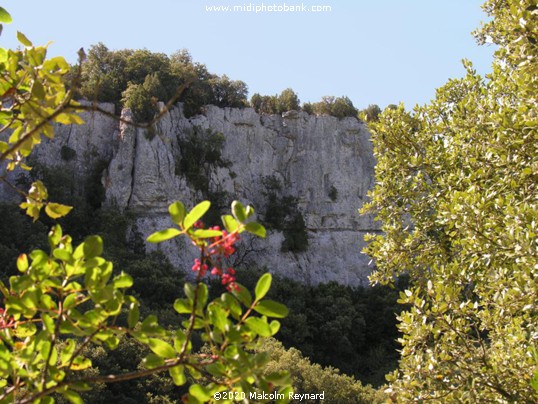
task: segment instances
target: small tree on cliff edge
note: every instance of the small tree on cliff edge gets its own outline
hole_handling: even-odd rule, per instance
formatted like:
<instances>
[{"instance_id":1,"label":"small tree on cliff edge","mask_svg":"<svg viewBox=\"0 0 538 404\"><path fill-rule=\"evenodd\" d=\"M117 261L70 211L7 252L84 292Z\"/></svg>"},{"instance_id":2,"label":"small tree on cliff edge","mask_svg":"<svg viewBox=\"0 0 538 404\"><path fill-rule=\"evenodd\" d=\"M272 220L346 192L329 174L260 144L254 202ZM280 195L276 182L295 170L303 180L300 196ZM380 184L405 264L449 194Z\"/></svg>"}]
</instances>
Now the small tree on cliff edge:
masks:
<instances>
[{"instance_id":1,"label":"small tree on cliff edge","mask_svg":"<svg viewBox=\"0 0 538 404\"><path fill-rule=\"evenodd\" d=\"M485 79L476 74L469 62L463 62L468 72L464 78L451 80L437 91L436 99L408 114L401 105L397 110L387 109L381 114L379 123L372 124L378 182L364 211L375 212L383 224L383 235L372 236L366 252L376 260L378 270L371 277L372 282L391 283L395 276L408 273L414 286L401 295L401 302L411 306L399 316L403 347L399 370L390 377L393 401L404 402L428 400L434 402L536 402L538 386L538 283L538 8L534 0L490 0L483 7L493 19L475 33L480 43L492 42L498 45L490 75Z\"/></svg>"}]
</instances>

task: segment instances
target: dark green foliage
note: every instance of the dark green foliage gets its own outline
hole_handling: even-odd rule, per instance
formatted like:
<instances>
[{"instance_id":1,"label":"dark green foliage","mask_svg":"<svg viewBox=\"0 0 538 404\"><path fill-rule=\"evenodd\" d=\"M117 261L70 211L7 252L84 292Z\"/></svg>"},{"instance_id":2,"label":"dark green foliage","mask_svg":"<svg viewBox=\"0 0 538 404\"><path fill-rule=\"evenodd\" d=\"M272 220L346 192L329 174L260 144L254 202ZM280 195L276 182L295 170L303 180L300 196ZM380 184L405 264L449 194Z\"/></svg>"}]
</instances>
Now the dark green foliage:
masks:
<instances>
[{"instance_id":1,"label":"dark green foliage","mask_svg":"<svg viewBox=\"0 0 538 404\"><path fill-rule=\"evenodd\" d=\"M274 96L262 96L256 92L251 98L250 103L251 107L254 108L257 113L264 114L275 114L279 113L278 103L278 99L276 95Z\"/></svg>"},{"instance_id":2,"label":"dark green foliage","mask_svg":"<svg viewBox=\"0 0 538 404\"><path fill-rule=\"evenodd\" d=\"M302 107L302 110L307 113L311 115L314 114L314 110L313 105L312 103L304 103Z\"/></svg>"},{"instance_id":3,"label":"dark green foliage","mask_svg":"<svg viewBox=\"0 0 538 404\"><path fill-rule=\"evenodd\" d=\"M163 85L157 73L151 73L146 76L142 84L137 84L134 82L128 82L126 90L122 92L122 97L121 101L123 106L131 109L134 118L136 122L150 122L158 112L157 103L160 100L166 100L172 96Z\"/></svg>"},{"instance_id":4,"label":"dark green foliage","mask_svg":"<svg viewBox=\"0 0 538 404\"><path fill-rule=\"evenodd\" d=\"M212 203L210 208L204 217L204 223L207 225L222 225L221 217L234 199L228 192L220 190L214 191L210 189L204 197Z\"/></svg>"},{"instance_id":5,"label":"dark green foliage","mask_svg":"<svg viewBox=\"0 0 538 404\"><path fill-rule=\"evenodd\" d=\"M346 374L354 376L364 384L371 384L377 387L385 383L385 375L397 367L399 356L397 351L400 347L396 340L400 337L396 325L396 315L405 308L397 303L399 291L406 287L406 279L399 281L396 289L381 286L352 288L334 283L309 286L274 276L269 298L285 303L289 310L289 314L282 322L282 326L277 338L288 348L293 347L299 350L312 361L323 366L331 366L339 369ZM247 287L253 287L260 273L249 268L238 272L238 281ZM216 297L221 287L215 284L213 292Z\"/></svg>"},{"instance_id":6,"label":"dark green foliage","mask_svg":"<svg viewBox=\"0 0 538 404\"><path fill-rule=\"evenodd\" d=\"M75 158L76 156L77 155L75 150L66 145L65 145L61 147L60 154L61 158L65 161L69 161Z\"/></svg>"},{"instance_id":7,"label":"dark green foliage","mask_svg":"<svg viewBox=\"0 0 538 404\"><path fill-rule=\"evenodd\" d=\"M284 240L280 249L284 252L305 252L308 248L308 236L303 216L297 206L298 199L296 198L288 196L281 199L281 202L289 209L287 209L282 228L284 235Z\"/></svg>"},{"instance_id":8,"label":"dark green foliage","mask_svg":"<svg viewBox=\"0 0 538 404\"><path fill-rule=\"evenodd\" d=\"M382 112L380 107L376 104L370 104L367 108L361 111L362 116L363 116L366 121L367 122L371 122L378 121L379 119L379 114Z\"/></svg>"},{"instance_id":9,"label":"dark green foliage","mask_svg":"<svg viewBox=\"0 0 538 404\"><path fill-rule=\"evenodd\" d=\"M146 403L179 403L182 395L187 392L187 387L176 387L165 372L140 379L130 380L120 383L100 384L91 390L82 394L84 402L100 404L107 404L112 402L133 404ZM94 367L107 374L118 374L127 373L140 367L141 360L150 352L147 348L133 338L123 337L117 349L112 352L104 347L96 347L86 348L83 353L91 359Z\"/></svg>"},{"instance_id":10,"label":"dark green foliage","mask_svg":"<svg viewBox=\"0 0 538 404\"><path fill-rule=\"evenodd\" d=\"M178 135L177 137L180 150L180 154L175 166L176 175L183 175L192 187L206 194L209 192L209 180L211 171L218 167L226 167L230 164L222 158L221 153L225 138L222 133L206 129L195 127L192 131L185 136Z\"/></svg>"},{"instance_id":11,"label":"dark green foliage","mask_svg":"<svg viewBox=\"0 0 538 404\"><path fill-rule=\"evenodd\" d=\"M237 108L244 107L248 104L246 103L248 90L246 84L241 81L232 81L225 75L219 77L215 77L211 79L210 83L212 87L213 95L212 103L217 106L222 107L232 107Z\"/></svg>"},{"instance_id":12,"label":"dark green foliage","mask_svg":"<svg viewBox=\"0 0 538 404\"><path fill-rule=\"evenodd\" d=\"M0 205L0 215L2 219L0 222L0 279L5 282L12 275L18 273L16 266L16 261L21 251L26 251L30 249L46 249L48 244L47 239L47 227L41 222L33 222L31 218L24 213L24 211L14 204L8 204L4 203Z\"/></svg>"},{"instance_id":13,"label":"dark green foliage","mask_svg":"<svg viewBox=\"0 0 538 404\"><path fill-rule=\"evenodd\" d=\"M207 71L205 65L193 62L189 53L185 50L177 52L170 57L161 53L153 53L147 50L127 50L111 51L101 43L91 47L86 61L83 65L79 96L89 99L115 103L117 112L124 106L132 109L136 120L140 122L148 122L154 117L156 101L166 102L179 95L177 100L184 103L184 112L188 117L200 113L204 105L212 104L223 107L244 107L247 103L247 85L241 81L232 81L226 76L220 77ZM183 85L187 86L182 93L178 95L178 91Z\"/></svg>"},{"instance_id":14,"label":"dark green foliage","mask_svg":"<svg viewBox=\"0 0 538 404\"><path fill-rule=\"evenodd\" d=\"M353 105L352 101L346 96L342 97L324 96L321 101L316 103L312 104L312 110L314 114L321 115L329 115L334 116L339 118L350 117L356 117L358 112L356 108Z\"/></svg>"},{"instance_id":15,"label":"dark green foliage","mask_svg":"<svg viewBox=\"0 0 538 404\"><path fill-rule=\"evenodd\" d=\"M103 160L93 161L93 166L89 169L85 178L66 166L58 167L46 167L36 162L31 163L33 168L29 177L20 177L17 182L23 187L28 187L30 182L41 179L47 186L50 199L74 207L70 214L58 220L61 225L69 231L74 240L80 240L87 235L88 230L95 228L97 218L101 211L99 210L105 197L105 191L101 181L102 173L108 163ZM48 229L55 222L45 217L40 218Z\"/></svg>"},{"instance_id":16,"label":"dark green foliage","mask_svg":"<svg viewBox=\"0 0 538 404\"><path fill-rule=\"evenodd\" d=\"M333 202L336 201L336 200L338 196L338 191L334 185L333 184L330 188L328 195Z\"/></svg>"},{"instance_id":17,"label":"dark green foliage","mask_svg":"<svg viewBox=\"0 0 538 404\"><path fill-rule=\"evenodd\" d=\"M261 96L260 94L256 93L251 97L250 104L258 113L267 114L280 114L292 110L300 110L300 101L296 93L290 88L283 90L280 95L268 96Z\"/></svg>"},{"instance_id":18,"label":"dark green foliage","mask_svg":"<svg viewBox=\"0 0 538 404\"><path fill-rule=\"evenodd\" d=\"M263 183L265 188L263 193L267 200L264 218L264 223L268 228L284 232L284 240L280 249L284 252L305 252L308 248L308 236L303 216L298 206L298 199L295 197L282 195L282 185L275 176L264 177Z\"/></svg>"},{"instance_id":19,"label":"dark green foliage","mask_svg":"<svg viewBox=\"0 0 538 404\"><path fill-rule=\"evenodd\" d=\"M281 92L278 98L278 105L281 112L284 112L294 110L300 110L300 101L297 95L291 88L287 88Z\"/></svg>"},{"instance_id":20,"label":"dark green foliage","mask_svg":"<svg viewBox=\"0 0 538 404\"><path fill-rule=\"evenodd\" d=\"M347 97L337 97L334 103L331 107L331 115L338 118L351 117L356 117L358 112L356 108L353 105L352 101Z\"/></svg>"},{"instance_id":21,"label":"dark green foliage","mask_svg":"<svg viewBox=\"0 0 538 404\"><path fill-rule=\"evenodd\" d=\"M194 127L192 131L185 135L177 135L180 153L175 163L175 174L184 176L192 187L197 190L202 192L204 198L211 202L211 207L204 220L207 224L215 225L220 224L220 217L225 209L228 207L232 200L231 196L225 191L210 189L209 185L211 173L218 167L230 167L230 162L223 159L221 154L225 139L222 133L198 127Z\"/></svg>"}]
</instances>

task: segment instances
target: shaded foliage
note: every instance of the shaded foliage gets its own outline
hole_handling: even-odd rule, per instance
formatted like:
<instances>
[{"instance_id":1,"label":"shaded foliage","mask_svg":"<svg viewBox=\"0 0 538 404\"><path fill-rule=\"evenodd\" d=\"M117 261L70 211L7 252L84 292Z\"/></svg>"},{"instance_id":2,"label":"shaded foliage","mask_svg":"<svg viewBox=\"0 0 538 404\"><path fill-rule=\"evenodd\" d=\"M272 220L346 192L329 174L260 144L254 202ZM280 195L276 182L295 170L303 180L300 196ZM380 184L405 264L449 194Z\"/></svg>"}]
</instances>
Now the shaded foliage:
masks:
<instances>
[{"instance_id":1,"label":"shaded foliage","mask_svg":"<svg viewBox=\"0 0 538 404\"><path fill-rule=\"evenodd\" d=\"M303 216L298 206L298 198L287 195L283 195L282 185L277 178L273 176L263 178L264 191L262 191L267 201L265 208L264 222L269 228L284 232L284 239L280 248L284 252L305 252L308 248L308 235Z\"/></svg>"},{"instance_id":2,"label":"shaded foliage","mask_svg":"<svg viewBox=\"0 0 538 404\"><path fill-rule=\"evenodd\" d=\"M363 383L377 387L385 384L385 375L393 371L398 364L400 344L396 341L400 335L396 327L397 321L396 317L405 307L397 303L399 292L407 286L407 280L402 278L395 289L381 286L352 288L334 283L309 286L275 276L269 296L284 303L289 309L288 317L282 320L282 327L276 338L287 348L295 348L312 361L321 365L334 367L346 374L354 376ZM254 285L261 271L257 271L250 268L238 271L238 280L248 288ZM222 289L220 285L213 283L210 292L216 296Z\"/></svg>"}]
</instances>

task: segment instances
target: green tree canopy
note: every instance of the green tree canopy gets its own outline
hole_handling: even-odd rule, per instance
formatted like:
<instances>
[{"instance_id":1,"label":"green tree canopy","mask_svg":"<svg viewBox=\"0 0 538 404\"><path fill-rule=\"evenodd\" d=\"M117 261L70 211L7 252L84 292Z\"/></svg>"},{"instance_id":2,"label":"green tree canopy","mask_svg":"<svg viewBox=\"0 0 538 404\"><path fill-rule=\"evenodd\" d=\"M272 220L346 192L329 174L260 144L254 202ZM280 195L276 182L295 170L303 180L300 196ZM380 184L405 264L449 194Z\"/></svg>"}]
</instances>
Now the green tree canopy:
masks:
<instances>
[{"instance_id":1,"label":"green tree canopy","mask_svg":"<svg viewBox=\"0 0 538 404\"><path fill-rule=\"evenodd\" d=\"M382 223L383 234L373 236L366 252L376 259L377 269L371 278L373 282L390 283L397 275L410 274L412 287L401 295L401 301L411 307L399 317L403 348L400 368L391 378L392 399L401 402L429 400L433 402L536 402L538 385L536 352L538 337L538 246L537 242L538 194L538 8L533 0L490 0L483 7L493 19L475 32L480 43L491 42L497 45L491 72L485 79L476 73L470 62L463 62L468 72L464 78L451 80L439 90L431 103L408 112L401 106L396 109L386 109L380 116L380 122L373 125L377 184L364 211L375 212Z\"/></svg>"},{"instance_id":2,"label":"green tree canopy","mask_svg":"<svg viewBox=\"0 0 538 404\"><path fill-rule=\"evenodd\" d=\"M166 102L175 97L184 104L184 112L188 116L200 113L202 106L212 104L223 107L244 107L247 103L247 87L244 82L230 80L226 75L220 76L208 72L205 65L194 62L188 50L180 50L169 57L162 53L154 53L147 50L123 50L111 51L104 44L100 43L90 48L85 62L82 66L81 85L77 95L87 99L115 103L118 112L123 107L131 108L137 122L148 122L154 117L156 100ZM180 95L177 90L186 86Z\"/></svg>"}]
</instances>

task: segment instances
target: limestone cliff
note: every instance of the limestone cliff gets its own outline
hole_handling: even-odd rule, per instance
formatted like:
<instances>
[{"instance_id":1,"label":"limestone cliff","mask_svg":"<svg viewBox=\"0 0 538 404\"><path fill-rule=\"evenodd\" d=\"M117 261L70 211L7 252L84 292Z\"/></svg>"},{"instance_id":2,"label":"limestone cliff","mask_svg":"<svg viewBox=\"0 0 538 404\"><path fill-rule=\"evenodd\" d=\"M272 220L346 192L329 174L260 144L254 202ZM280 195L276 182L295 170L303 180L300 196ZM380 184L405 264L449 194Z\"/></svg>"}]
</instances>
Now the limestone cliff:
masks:
<instances>
[{"instance_id":1,"label":"limestone cliff","mask_svg":"<svg viewBox=\"0 0 538 404\"><path fill-rule=\"evenodd\" d=\"M96 113L84 115L85 126L59 127L58 137L54 142L45 144L36 154L39 160L49 165L68 164L82 173L89 167L90 161L103 160L108 161L108 168L103 175L107 203L135 213L137 229L144 237L156 230L170 226L167 211L168 203L180 199L189 207L206 196L218 197L220 203L227 206L234 198L253 205L262 223L269 209L275 209L275 202L289 201L300 215L308 240L307 251L282 251L286 235L285 223L270 231L266 240L245 240L246 247L240 252L245 262L309 284L332 281L352 285L364 284L371 269L368 257L360 253L365 232L377 229L371 217L362 217L357 213L374 181L374 160L368 132L364 124L354 118L339 119L328 116L315 116L293 111L280 116L259 115L251 108L239 109L206 107L204 114L188 119L183 116L181 105L168 112L150 132ZM199 173L195 179L184 172L189 155L187 147L205 136L211 141L217 139L219 144L218 159L200 161ZM193 258L183 242L176 240L147 248L162 248L175 264L189 268ZM72 162L58 157L71 149ZM123 118L130 119L129 112L124 111Z\"/></svg>"}]
</instances>

